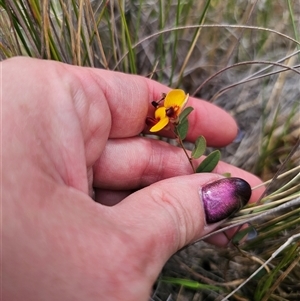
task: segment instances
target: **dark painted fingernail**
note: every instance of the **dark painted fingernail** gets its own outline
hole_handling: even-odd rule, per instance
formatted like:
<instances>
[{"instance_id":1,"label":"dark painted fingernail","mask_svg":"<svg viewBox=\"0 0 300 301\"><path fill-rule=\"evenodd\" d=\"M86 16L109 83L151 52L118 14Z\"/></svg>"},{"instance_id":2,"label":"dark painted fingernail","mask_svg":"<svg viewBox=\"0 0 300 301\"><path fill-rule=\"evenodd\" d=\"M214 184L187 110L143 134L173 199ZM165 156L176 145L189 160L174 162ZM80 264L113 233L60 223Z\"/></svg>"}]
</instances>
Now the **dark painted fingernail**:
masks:
<instances>
[{"instance_id":1,"label":"dark painted fingernail","mask_svg":"<svg viewBox=\"0 0 300 301\"><path fill-rule=\"evenodd\" d=\"M225 178L208 184L202 188L202 197L204 209L206 216L206 220L207 224L215 223L220 221L229 217L236 212L246 205L250 198L252 193L250 185L244 180L239 178Z\"/></svg>"}]
</instances>

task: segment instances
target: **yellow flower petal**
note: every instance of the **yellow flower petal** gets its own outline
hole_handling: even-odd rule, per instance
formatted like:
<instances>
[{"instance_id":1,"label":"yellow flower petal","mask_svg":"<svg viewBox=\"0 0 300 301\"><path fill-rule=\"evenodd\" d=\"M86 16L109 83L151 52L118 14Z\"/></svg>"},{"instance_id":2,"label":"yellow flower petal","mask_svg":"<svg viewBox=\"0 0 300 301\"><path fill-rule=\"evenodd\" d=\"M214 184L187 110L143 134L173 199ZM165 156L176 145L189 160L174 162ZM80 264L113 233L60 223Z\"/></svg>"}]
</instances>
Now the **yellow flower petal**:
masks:
<instances>
[{"instance_id":1,"label":"yellow flower petal","mask_svg":"<svg viewBox=\"0 0 300 301\"><path fill-rule=\"evenodd\" d=\"M158 119L162 119L166 117L166 108L164 107L160 107L156 109L155 112L155 118Z\"/></svg>"},{"instance_id":2,"label":"yellow flower petal","mask_svg":"<svg viewBox=\"0 0 300 301\"><path fill-rule=\"evenodd\" d=\"M157 132L161 130L166 126L167 126L169 122L169 118L167 117L163 117L165 118L160 119L157 124L155 124L152 128L151 126L150 132Z\"/></svg>"},{"instance_id":3,"label":"yellow flower petal","mask_svg":"<svg viewBox=\"0 0 300 301\"><path fill-rule=\"evenodd\" d=\"M171 107L178 106L180 107L184 105L187 100L188 96L188 94L186 95L184 91L180 89L173 89L175 90L171 90L166 96L166 97L164 101L164 106L167 108Z\"/></svg>"}]
</instances>

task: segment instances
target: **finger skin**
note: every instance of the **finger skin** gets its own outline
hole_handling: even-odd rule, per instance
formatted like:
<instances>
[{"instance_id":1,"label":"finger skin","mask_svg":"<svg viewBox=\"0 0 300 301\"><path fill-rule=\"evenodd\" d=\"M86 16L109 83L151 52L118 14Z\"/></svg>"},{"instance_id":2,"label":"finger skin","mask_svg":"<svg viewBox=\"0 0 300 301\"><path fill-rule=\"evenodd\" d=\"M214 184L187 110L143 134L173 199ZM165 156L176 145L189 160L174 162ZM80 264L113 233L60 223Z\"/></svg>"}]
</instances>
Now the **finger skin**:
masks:
<instances>
[{"instance_id":1,"label":"finger skin","mask_svg":"<svg viewBox=\"0 0 300 301\"><path fill-rule=\"evenodd\" d=\"M187 175L193 173L192 169L185 154L181 148L169 144L165 142L153 139L137 137L138 138L116 139L110 139L107 144L101 156L94 166L94 186L98 188L107 189L139 189L164 179L182 175ZM229 173L234 177L239 177L244 179L249 182L251 186L255 186L261 183L260 179L250 173L223 162L220 162L214 172L221 174ZM256 200L263 190L257 190L253 192L252 200ZM199 164L202 159L195 160L195 164Z\"/></svg>"}]
</instances>

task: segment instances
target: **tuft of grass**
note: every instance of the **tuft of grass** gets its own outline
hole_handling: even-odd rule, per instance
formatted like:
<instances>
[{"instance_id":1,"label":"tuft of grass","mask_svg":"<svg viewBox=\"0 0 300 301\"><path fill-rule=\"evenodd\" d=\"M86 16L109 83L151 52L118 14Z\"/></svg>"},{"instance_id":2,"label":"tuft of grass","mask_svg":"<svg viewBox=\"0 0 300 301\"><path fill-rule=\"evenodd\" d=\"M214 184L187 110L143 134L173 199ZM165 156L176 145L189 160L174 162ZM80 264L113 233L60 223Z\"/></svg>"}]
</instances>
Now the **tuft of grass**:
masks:
<instances>
[{"instance_id":1,"label":"tuft of grass","mask_svg":"<svg viewBox=\"0 0 300 301\"><path fill-rule=\"evenodd\" d=\"M60 61L76 65L114 70L148 76L174 88L182 88L188 93L215 103L227 110L236 118L241 133L232 144L221 150L223 160L255 173L264 179L268 190L258 203L245 208L225 224L217 232L244 224L249 225L233 238L233 247L220 250L201 241L176 254L166 265L153 291L152 300L221 300L233 295L236 300L298 300L299 284L300 267L299 262L300 202L299 171L300 155L299 141L300 117L300 14L298 0L235 1L231 0L182 1L140 0L127 1L47 0L0 0L0 59L21 55ZM249 240L241 239L247 235Z\"/></svg>"}]
</instances>

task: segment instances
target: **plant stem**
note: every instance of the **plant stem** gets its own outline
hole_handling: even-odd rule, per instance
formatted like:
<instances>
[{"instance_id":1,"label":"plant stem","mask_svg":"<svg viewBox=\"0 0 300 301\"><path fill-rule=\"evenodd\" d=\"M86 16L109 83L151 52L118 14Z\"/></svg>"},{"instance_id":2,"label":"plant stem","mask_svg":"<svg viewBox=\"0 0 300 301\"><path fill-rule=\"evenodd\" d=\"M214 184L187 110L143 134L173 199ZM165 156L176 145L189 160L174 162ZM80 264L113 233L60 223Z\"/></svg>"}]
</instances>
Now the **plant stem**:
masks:
<instances>
[{"instance_id":1,"label":"plant stem","mask_svg":"<svg viewBox=\"0 0 300 301\"><path fill-rule=\"evenodd\" d=\"M185 148L182 140L176 133L177 132L174 132L177 139L187 158L188 158L188 160L192 168L194 174L195 173L196 173L195 167L193 166L192 159L188 154Z\"/></svg>"}]
</instances>

